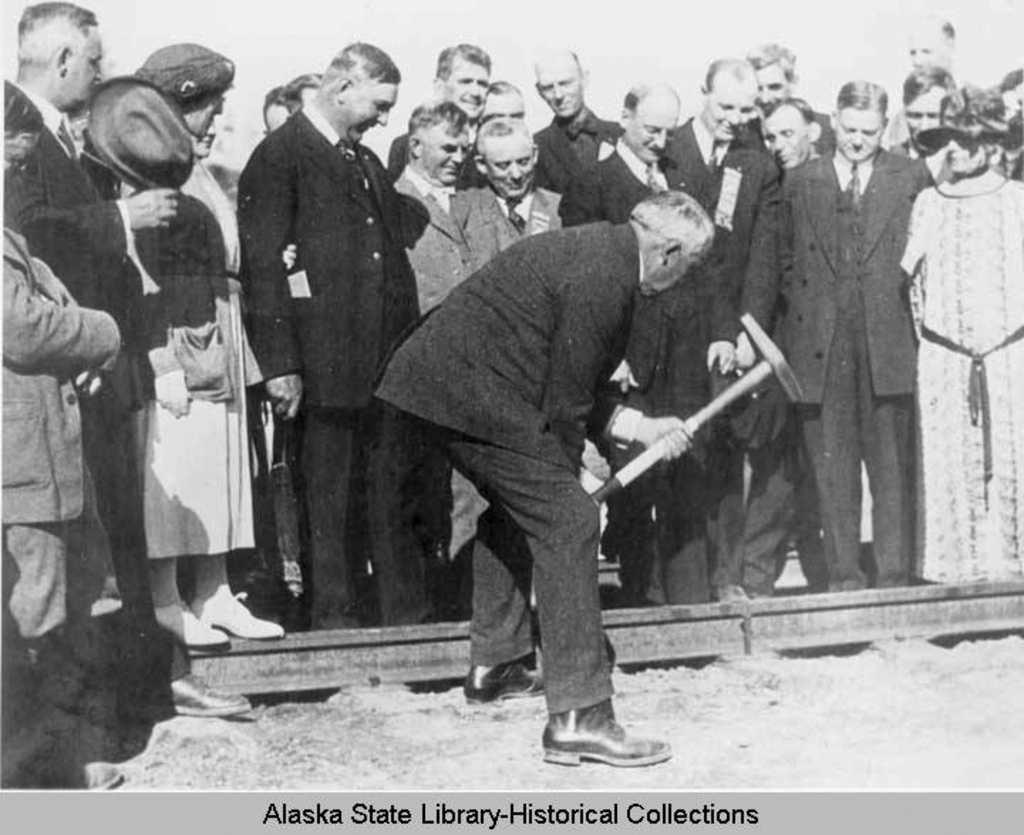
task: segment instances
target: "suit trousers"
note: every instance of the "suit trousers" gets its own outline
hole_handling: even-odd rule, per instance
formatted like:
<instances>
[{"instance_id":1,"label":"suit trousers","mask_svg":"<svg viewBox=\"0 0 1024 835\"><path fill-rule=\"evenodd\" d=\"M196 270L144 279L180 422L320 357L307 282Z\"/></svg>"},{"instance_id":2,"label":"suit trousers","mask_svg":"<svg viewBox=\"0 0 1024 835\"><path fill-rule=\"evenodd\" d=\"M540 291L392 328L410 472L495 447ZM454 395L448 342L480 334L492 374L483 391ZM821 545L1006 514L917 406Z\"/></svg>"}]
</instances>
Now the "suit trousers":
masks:
<instances>
[{"instance_id":1,"label":"suit trousers","mask_svg":"<svg viewBox=\"0 0 1024 835\"><path fill-rule=\"evenodd\" d=\"M368 603L360 599L354 581L370 558L381 622L386 625L423 623L427 616L423 553L414 524L415 504L401 500L413 492L403 483L416 474L408 462L414 441L408 434L408 423L398 411L376 401L365 409L353 410L307 407L303 416L300 460L309 534L309 560L311 595L311 624L314 629L354 626L357 611Z\"/></svg>"},{"instance_id":2,"label":"suit trousers","mask_svg":"<svg viewBox=\"0 0 1024 835\"><path fill-rule=\"evenodd\" d=\"M905 585L908 581L912 538L912 394L880 397L873 390L861 290L854 281L840 281L836 288L838 316L826 372L821 406L804 406L799 409L802 434L818 485L830 590L864 589L870 579L860 565L861 465L865 464L873 499L873 545L875 584L881 587Z\"/></svg>"},{"instance_id":3,"label":"suit trousers","mask_svg":"<svg viewBox=\"0 0 1024 835\"><path fill-rule=\"evenodd\" d=\"M96 631L89 617L89 607L97 589L88 567L85 525L82 518L73 521L3 526L3 601L2 716L3 748L2 785L6 788L81 788L84 763L104 758L103 724L110 724L111 700L99 685Z\"/></svg>"},{"instance_id":4,"label":"suit trousers","mask_svg":"<svg viewBox=\"0 0 1024 835\"><path fill-rule=\"evenodd\" d=\"M551 714L598 704L612 696L610 664L601 621L597 560L600 529L598 509L570 468L463 435L446 432L446 442L454 464L470 479L491 505L482 518L473 555L474 584L471 629L471 662L489 666L515 659L530 651L528 566L532 563L543 655L546 701Z\"/></svg>"}]
</instances>

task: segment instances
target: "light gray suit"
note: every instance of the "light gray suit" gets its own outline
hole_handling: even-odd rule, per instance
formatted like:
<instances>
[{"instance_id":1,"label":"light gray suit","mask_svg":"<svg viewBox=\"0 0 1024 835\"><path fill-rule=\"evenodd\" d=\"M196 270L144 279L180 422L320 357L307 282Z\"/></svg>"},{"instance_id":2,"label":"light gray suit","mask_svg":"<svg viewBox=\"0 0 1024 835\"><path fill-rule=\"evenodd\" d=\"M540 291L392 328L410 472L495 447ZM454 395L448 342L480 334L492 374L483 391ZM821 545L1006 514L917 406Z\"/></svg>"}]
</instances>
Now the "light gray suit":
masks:
<instances>
[{"instance_id":1,"label":"light gray suit","mask_svg":"<svg viewBox=\"0 0 1024 835\"><path fill-rule=\"evenodd\" d=\"M529 219L524 233L519 233L509 220L504 208L493 190L489 188L475 188L457 192L453 198L451 209L452 218L465 237L471 254L473 271L477 270L500 252L523 237L561 228L561 222L558 211L561 196L554 192L538 188L534 190Z\"/></svg>"},{"instance_id":2,"label":"light gray suit","mask_svg":"<svg viewBox=\"0 0 1024 835\"><path fill-rule=\"evenodd\" d=\"M465 237L452 218L433 197L424 197L410 179L404 174L395 182L395 189L400 193L417 200L429 212L429 221L421 228L406 231L405 238L407 253L415 275L420 312L424 314L442 302L451 290L465 279L471 272L469 251Z\"/></svg>"}]
</instances>

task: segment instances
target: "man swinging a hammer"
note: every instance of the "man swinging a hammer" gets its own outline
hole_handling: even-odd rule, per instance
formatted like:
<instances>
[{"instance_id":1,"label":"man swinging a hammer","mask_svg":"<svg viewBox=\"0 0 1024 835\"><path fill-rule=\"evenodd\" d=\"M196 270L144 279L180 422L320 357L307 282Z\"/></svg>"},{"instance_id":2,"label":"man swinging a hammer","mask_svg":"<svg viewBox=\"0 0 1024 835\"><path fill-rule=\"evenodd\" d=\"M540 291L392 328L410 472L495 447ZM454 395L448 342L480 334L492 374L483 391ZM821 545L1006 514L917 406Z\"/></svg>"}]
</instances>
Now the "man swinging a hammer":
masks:
<instances>
[{"instance_id":1,"label":"man swinging a hammer","mask_svg":"<svg viewBox=\"0 0 1024 835\"><path fill-rule=\"evenodd\" d=\"M470 672L464 688L469 701L481 702L539 693L541 688L522 663L532 650L529 609L531 564L544 652L544 688L550 717L543 735L544 759L573 766L587 759L618 766L653 765L672 756L667 743L631 737L616 722L612 706L611 666L602 629L598 590L599 507L577 481L585 436L606 429L617 439L650 446L661 440L666 459L681 456L691 444L690 434L678 417L651 418L604 403L599 392L622 360L637 294L654 295L678 283L707 253L715 230L697 201L680 192L663 192L640 202L625 225L596 224L529 237L500 254L461 285L395 350L375 394L427 439L445 444L453 463L472 480L491 505L480 524L472 562L474 582Z\"/></svg>"}]
</instances>

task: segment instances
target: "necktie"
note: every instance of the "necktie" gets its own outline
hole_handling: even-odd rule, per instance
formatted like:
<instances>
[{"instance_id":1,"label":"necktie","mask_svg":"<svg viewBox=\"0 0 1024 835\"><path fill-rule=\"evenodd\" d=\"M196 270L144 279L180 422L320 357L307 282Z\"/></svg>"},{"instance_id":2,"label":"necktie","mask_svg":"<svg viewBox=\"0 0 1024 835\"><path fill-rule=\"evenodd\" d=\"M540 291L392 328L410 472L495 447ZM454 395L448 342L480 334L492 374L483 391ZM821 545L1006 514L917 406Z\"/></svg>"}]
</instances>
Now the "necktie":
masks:
<instances>
[{"instance_id":1,"label":"necktie","mask_svg":"<svg viewBox=\"0 0 1024 835\"><path fill-rule=\"evenodd\" d=\"M509 220L519 235L525 234L526 228L526 220L516 209L521 202L522 198L507 198L506 203Z\"/></svg>"},{"instance_id":2,"label":"necktie","mask_svg":"<svg viewBox=\"0 0 1024 835\"><path fill-rule=\"evenodd\" d=\"M356 146L344 139L340 139L336 144L345 160L355 165L361 179L361 183L365 191L370 191L370 185L366 170L361 157Z\"/></svg>"},{"instance_id":3,"label":"necktie","mask_svg":"<svg viewBox=\"0 0 1024 835\"><path fill-rule=\"evenodd\" d=\"M66 152L71 159L77 159L77 149L67 125L66 120L62 119L58 128L57 137Z\"/></svg>"},{"instance_id":4,"label":"necktie","mask_svg":"<svg viewBox=\"0 0 1024 835\"><path fill-rule=\"evenodd\" d=\"M714 140L709 157L708 166L709 170L713 173L717 172L720 166L721 161L724 157L728 145Z\"/></svg>"},{"instance_id":5,"label":"necktie","mask_svg":"<svg viewBox=\"0 0 1024 835\"><path fill-rule=\"evenodd\" d=\"M657 163L650 163L647 168L647 186L654 192L666 191L666 187L659 169Z\"/></svg>"},{"instance_id":6,"label":"necktie","mask_svg":"<svg viewBox=\"0 0 1024 835\"><path fill-rule=\"evenodd\" d=\"M848 188L849 195L854 208L858 208L861 196L861 185L857 163L852 163L851 168L851 176Z\"/></svg>"}]
</instances>

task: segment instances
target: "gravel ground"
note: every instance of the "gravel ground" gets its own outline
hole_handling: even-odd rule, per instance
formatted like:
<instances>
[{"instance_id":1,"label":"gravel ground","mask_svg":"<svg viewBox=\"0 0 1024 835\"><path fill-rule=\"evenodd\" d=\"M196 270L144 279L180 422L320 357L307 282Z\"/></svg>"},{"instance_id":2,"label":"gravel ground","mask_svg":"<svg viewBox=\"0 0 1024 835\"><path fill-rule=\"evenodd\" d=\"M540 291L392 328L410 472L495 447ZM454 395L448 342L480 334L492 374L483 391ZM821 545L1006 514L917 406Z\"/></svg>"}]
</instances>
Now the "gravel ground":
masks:
<instances>
[{"instance_id":1,"label":"gravel ground","mask_svg":"<svg viewBox=\"0 0 1024 835\"><path fill-rule=\"evenodd\" d=\"M675 757L665 765L642 769L614 769L599 765L566 768L541 762L540 736L546 716L540 698L481 707L466 706L459 688L425 694L390 686L345 689L320 702L291 702L260 705L248 722L176 718L157 726L146 751L127 764L128 790L179 789L301 790L523 789L527 790L769 788L1022 788L1024 777L1024 637L1016 636L941 647L920 640L876 644L854 655L793 658L758 656L719 660L699 669L685 667L616 674L617 710L621 722L636 733L662 736L671 743Z\"/></svg>"}]
</instances>

